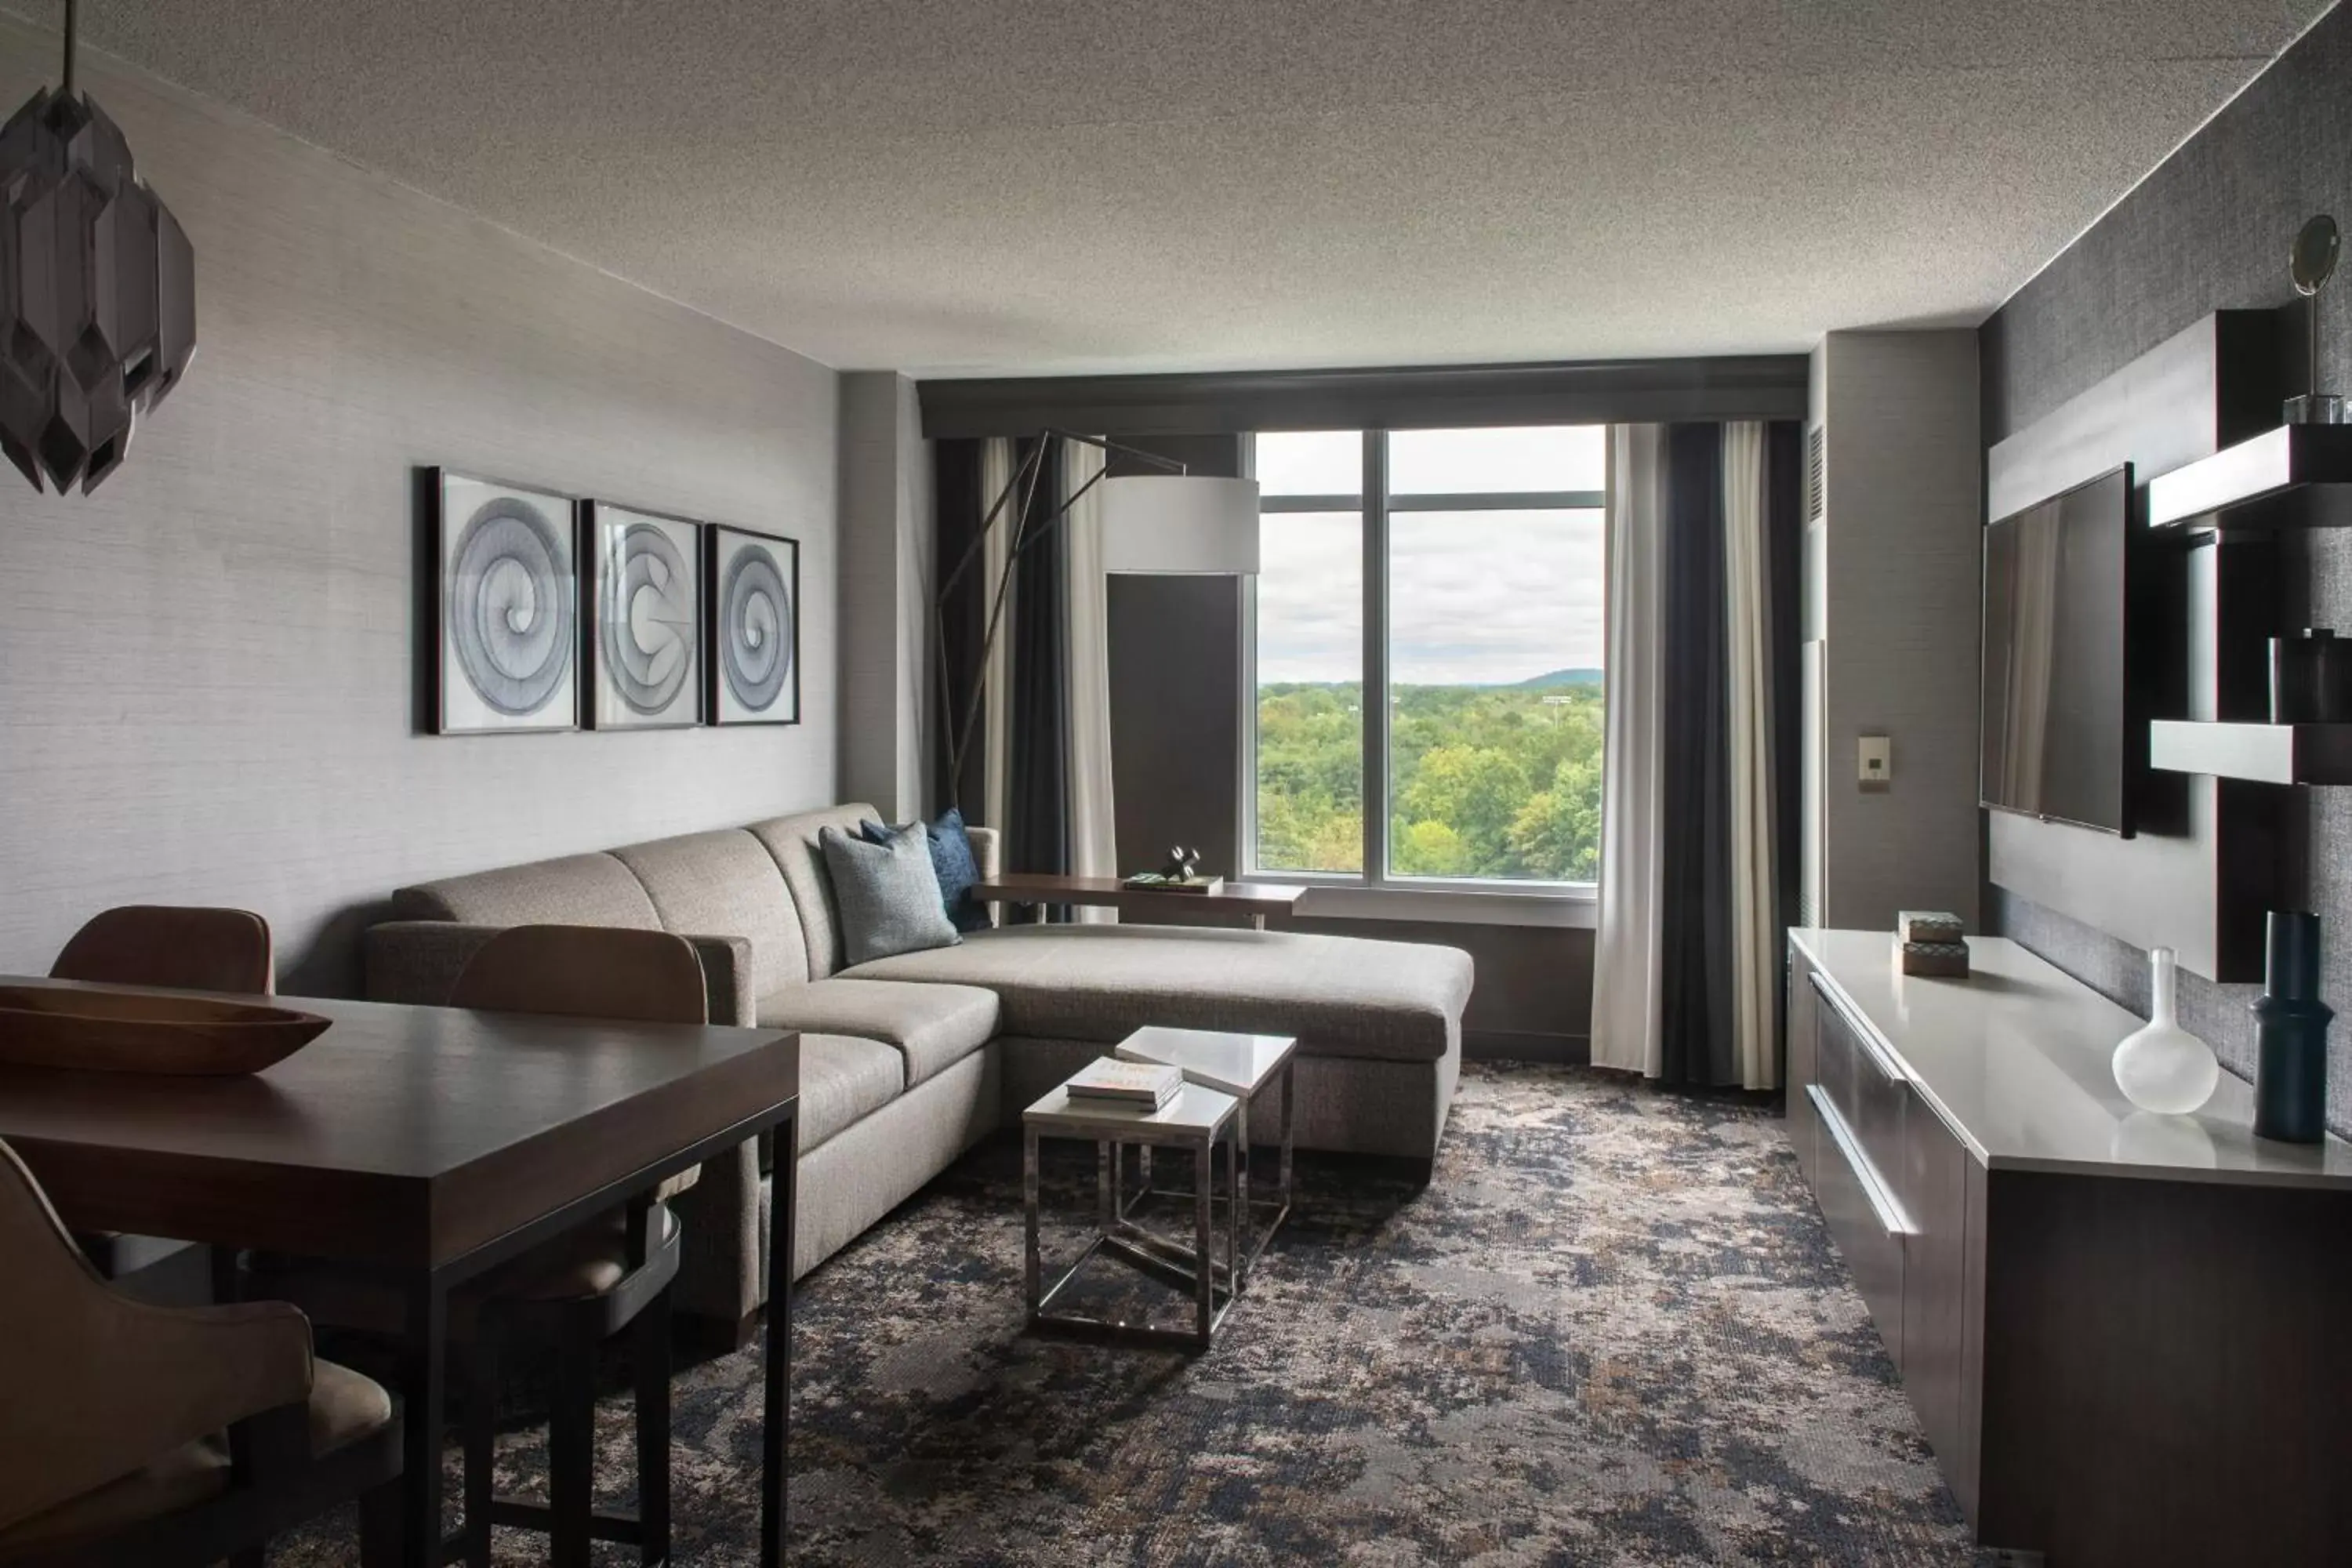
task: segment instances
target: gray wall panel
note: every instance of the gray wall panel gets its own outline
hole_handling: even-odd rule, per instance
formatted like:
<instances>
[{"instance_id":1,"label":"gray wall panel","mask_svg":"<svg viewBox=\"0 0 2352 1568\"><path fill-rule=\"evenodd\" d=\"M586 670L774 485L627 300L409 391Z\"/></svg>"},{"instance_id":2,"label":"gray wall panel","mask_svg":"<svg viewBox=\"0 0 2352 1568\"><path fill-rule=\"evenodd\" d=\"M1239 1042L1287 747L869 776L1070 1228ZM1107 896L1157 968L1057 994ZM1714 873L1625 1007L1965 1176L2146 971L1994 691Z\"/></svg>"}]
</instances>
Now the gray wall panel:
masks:
<instances>
[{"instance_id":1,"label":"gray wall panel","mask_svg":"<svg viewBox=\"0 0 2352 1568\"><path fill-rule=\"evenodd\" d=\"M93 498L36 497L10 473L0 498L0 972L40 971L86 914L125 900L223 902L258 909L277 929L289 988L346 991L356 982L354 935L373 902L404 881L725 824L835 798L836 377L830 372L147 77L85 55L85 79L191 235L198 260L199 353L184 384L140 431L126 464ZM783 532L802 541L803 723L796 728L440 739L414 731L413 466L435 462L686 515ZM0 23L0 99L19 103L57 71L55 37Z\"/></svg>"},{"instance_id":2,"label":"gray wall panel","mask_svg":"<svg viewBox=\"0 0 2352 1568\"><path fill-rule=\"evenodd\" d=\"M1826 438L1823 691L1822 789L1825 926L1892 930L1900 909L1946 909L1975 921L1979 878L1977 801L1981 492L1975 334L1966 331L1833 331L1820 349L1822 418ZM1857 782L1858 738L1880 733L1891 738L1891 780L1870 788Z\"/></svg>"},{"instance_id":3,"label":"gray wall panel","mask_svg":"<svg viewBox=\"0 0 2352 1568\"><path fill-rule=\"evenodd\" d=\"M1981 330L1984 437L1989 445L2024 427L2214 310L2285 305L2294 299L2284 259L2294 231L2315 210L2352 216L2352 8L2337 6L2202 130L2006 304ZM2327 998L2340 1009L2352 1004L2352 791L2310 790L2309 903L2327 921ZM2142 954L2113 936L2003 894L1990 906L1999 928L2070 972L2143 1009ZM2309 619L2316 625L2352 628L2352 531L2337 531L2290 539L2282 576L2307 582ZM2179 981L2184 1022L2210 1040L2235 1071L2251 1070L2252 1023L2244 1009L2259 986L2219 986L2185 973ZM2352 314L2340 279L2324 317L2322 378L2333 390L2352 391ZM2337 1029L2331 1066L2331 1124L2352 1134L2352 1029Z\"/></svg>"},{"instance_id":4,"label":"gray wall panel","mask_svg":"<svg viewBox=\"0 0 2352 1568\"><path fill-rule=\"evenodd\" d=\"M929 748L937 720L929 709L933 649L930 639L929 572L933 549L932 468L927 444L921 437L914 383L892 372L856 372L841 377L841 783L845 796L875 804L894 823L926 814Z\"/></svg>"}]
</instances>

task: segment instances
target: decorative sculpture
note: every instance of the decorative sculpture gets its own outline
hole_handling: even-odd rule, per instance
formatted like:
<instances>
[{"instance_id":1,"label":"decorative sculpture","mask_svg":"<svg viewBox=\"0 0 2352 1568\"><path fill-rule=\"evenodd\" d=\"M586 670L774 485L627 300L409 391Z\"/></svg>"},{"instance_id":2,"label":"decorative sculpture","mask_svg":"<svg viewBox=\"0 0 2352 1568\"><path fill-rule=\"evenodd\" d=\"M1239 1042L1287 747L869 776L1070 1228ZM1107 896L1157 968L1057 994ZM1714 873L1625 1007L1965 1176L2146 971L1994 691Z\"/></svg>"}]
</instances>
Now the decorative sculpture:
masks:
<instances>
[{"instance_id":1,"label":"decorative sculpture","mask_svg":"<svg viewBox=\"0 0 2352 1568\"><path fill-rule=\"evenodd\" d=\"M2186 1115L2198 1110L2210 1099L2220 1079L2217 1056L2206 1042L2178 1025L2176 1006L2176 955L2171 948L2158 947L2150 951L2152 1013L2149 1023L2123 1040L2112 1055L2112 1071L2119 1089L2129 1100L2143 1110L2167 1115Z\"/></svg>"},{"instance_id":2,"label":"decorative sculpture","mask_svg":"<svg viewBox=\"0 0 2352 1568\"><path fill-rule=\"evenodd\" d=\"M67 0L64 84L37 93L0 130L0 451L39 490L45 475L61 494L78 482L88 494L122 461L140 414L152 410L179 382L195 348L193 248L175 217L137 174L121 132L74 86L77 5Z\"/></svg>"},{"instance_id":3,"label":"decorative sculpture","mask_svg":"<svg viewBox=\"0 0 2352 1568\"><path fill-rule=\"evenodd\" d=\"M2336 268L2342 241L2334 216L2322 214L2308 220L2298 234L2290 253L2290 272L2297 293L2307 300L2309 381L2307 393L2286 400L2282 412L2285 424L2337 424L2345 422L2347 405L2344 396L2324 391L2320 385L2320 308L2322 292Z\"/></svg>"},{"instance_id":4,"label":"decorative sculpture","mask_svg":"<svg viewBox=\"0 0 2352 1568\"><path fill-rule=\"evenodd\" d=\"M2321 926L2317 914L2272 910L2267 920L2265 990L2251 1006L2257 1024L2254 1131L2259 1137L2300 1143L2322 1143L2326 1136L2327 1031L2335 1014L2322 1000Z\"/></svg>"}]
</instances>

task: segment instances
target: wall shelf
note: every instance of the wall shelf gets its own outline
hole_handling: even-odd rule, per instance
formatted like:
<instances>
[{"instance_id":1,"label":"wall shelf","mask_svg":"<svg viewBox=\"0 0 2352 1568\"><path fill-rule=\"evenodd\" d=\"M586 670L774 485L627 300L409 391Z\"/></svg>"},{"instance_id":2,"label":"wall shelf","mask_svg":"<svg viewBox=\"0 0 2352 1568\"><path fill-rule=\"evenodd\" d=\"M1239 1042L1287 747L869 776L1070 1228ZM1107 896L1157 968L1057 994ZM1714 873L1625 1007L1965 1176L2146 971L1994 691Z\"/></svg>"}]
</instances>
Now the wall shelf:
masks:
<instances>
[{"instance_id":1,"label":"wall shelf","mask_svg":"<svg viewBox=\"0 0 2352 1568\"><path fill-rule=\"evenodd\" d=\"M2352 784L2352 724L2284 724L2155 721L2150 729L2150 765L2158 770L2283 784Z\"/></svg>"},{"instance_id":2,"label":"wall shelf","mask_svg":"<svg viewBox=\"0 0 2352 1568\"><path fill-rule=\"evenodd\" d=\"M2284 425L2153 479L2147 489L2148 526L2153 529L2173 528L2195 520L2232 510L2307 485L2352 483L2352 425ZM2242 526L2291 526L2290 518L2268 515L2231 521Z\"/></svg>"}]
</instances>

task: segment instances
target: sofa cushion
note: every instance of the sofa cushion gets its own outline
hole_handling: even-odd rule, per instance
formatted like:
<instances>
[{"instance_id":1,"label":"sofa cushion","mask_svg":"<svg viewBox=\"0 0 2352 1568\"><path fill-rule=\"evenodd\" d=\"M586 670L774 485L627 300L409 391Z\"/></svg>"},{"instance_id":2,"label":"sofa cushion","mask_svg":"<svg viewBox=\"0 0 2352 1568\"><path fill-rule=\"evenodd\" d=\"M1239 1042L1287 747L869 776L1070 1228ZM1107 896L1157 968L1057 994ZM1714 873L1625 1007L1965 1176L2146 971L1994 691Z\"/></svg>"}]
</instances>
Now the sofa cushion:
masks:
<instances>
[{"instance_id":1,"label":"sofa cushion","mask_svg":"<svg viewBox=\"0 0 2352 1568\"><path fill-rule=\"evenodd\" d=\"M803 1154L889 1102L901 1092L904 1083L902 1058L896 1047L873 1040L820 1033L801 1035L802 1060L796 1147Z\"/></svg>"},{"instance_id":2,"label":"sofa cushion","mask_svg":"<svg viewBox=\"0 0 2352 1568\"><path fill-rule=\"evenodd\" d=\"M949 918L920 824L887 831L879 844L832 826L821 830L820 840L839 919L845 963L854 963L955 944L961 937Z\"/></svg>"},{"instance_id":3,"label":"sofa cushion","mask_svg":"<svg viewBox=\"0 0 2352 1568\"><path fill-rule=\"evenodd\" d=\"M746 830L731 829L689 835L618 849L613 852L645 886L665 930L679 935L744 936L751 944L753 995L808 979L807 952L796 910L774 857Z\"/></svg>"},{"instance_id":4,"label":"sofa cushion","mask_svg":"<svg viewBox=\"0 0 2352 1568\"><path fill-rule=\"evenodd\" d=\"M494 927L540 923L609 926L654 931L663 929L658 913L644 888L628 868L612 855L598 853L561 858L435 881L395 890L393 900L394 919L444 921Z\"/></svg>"},{"instance_id":5,"label":"sofa cushion","mask_svg":"<svg viewBox=\"0 0 2352 1568\"><path fill-rule=\"evenodd\" d=\"M903 1056L905 1086L912 1088L983 1046L994 1035L1000 1009L997 996L989 990L966 986L835 978L784 987L761 998L756 1020L762 1028L791 1028L870 1038L890 1045Z\"/></svg>"},{"instance_id":6,"label":"sofa cushion","mask_svg":"<svg viewBox=\"0 0 2352 1568\"><path fill-rule=\"evenodd\" d=\"M1436 1061L1455 1047L1474 974L1469 954L1451 948L1303 933L1123 925L1029 926L974 933L955 947L880 960L845 971L845 978L916 981L987 987L1001 999L1000 1033L1113 1044L1139 1026L1157 1025L1296 1035L1307 1055Z\"/></svg>"},{"instance_id":7,"label":"sofa cushion","mask_svg":"<svg viewBox=\"0 0 2352 1568\"><path fill-rule=\"evenodd\" d=\"M889 842L888 835L919 827L925 837L948 918L960 933L987 929L993 923L986 906L971 899L971 889L982 879L969 833L959 807L951 807L934 822L889 826L870 820L860 824L860 833L867 842L879 845Z\"/></svg>"},{"instance_id":8,"label":"sofa cushion","mask_svg":"<svg viewBox=\"0 0 2352 1568\"><path fill-rule=\"evenodd\" d=\"M856 803L751 824L749 829L774 858L790 889L806 941L810 979L824 979L837 973L844 962L838 914L819 845L820 829L830 825L854 835L863 821L879 817L871 805Z\"/></svg>"}]
</instances>

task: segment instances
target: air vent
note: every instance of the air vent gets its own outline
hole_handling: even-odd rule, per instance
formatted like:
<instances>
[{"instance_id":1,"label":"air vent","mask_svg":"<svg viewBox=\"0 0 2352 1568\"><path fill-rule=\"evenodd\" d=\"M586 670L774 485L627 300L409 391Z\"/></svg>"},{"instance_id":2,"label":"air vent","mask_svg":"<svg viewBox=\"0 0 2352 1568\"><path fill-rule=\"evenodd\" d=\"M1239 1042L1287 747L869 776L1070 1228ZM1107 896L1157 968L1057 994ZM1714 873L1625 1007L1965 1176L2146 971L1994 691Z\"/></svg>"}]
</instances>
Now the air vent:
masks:
<instances>
[{"instance_id":1,"label":"air vent","mask_svg":"<svg viewBox=\"0 0 2352 1568\"><path fill-rule=\"evenodd\" d=\"M1805 513L1807 521L1818 521L1823 517L1825 479L1824 469L1824 433L1822 426L1813 426L1807 431L1807 493Z\"/></svg>"}]
</instances>

